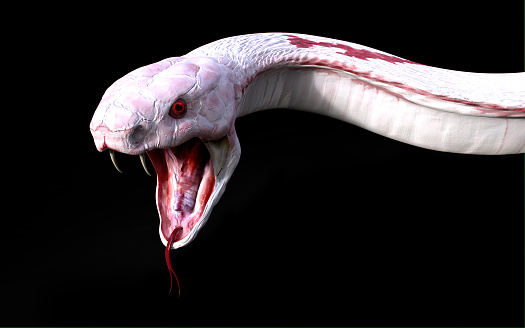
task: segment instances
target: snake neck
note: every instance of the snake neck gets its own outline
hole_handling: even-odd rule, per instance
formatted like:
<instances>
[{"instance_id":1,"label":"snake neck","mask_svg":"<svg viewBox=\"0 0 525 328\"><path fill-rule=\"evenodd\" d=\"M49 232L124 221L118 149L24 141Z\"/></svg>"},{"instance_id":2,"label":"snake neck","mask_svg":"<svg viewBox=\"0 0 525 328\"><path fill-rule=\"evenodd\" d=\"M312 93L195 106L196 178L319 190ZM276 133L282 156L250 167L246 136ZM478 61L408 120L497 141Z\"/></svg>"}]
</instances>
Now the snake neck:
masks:
<instances>
[{"instance_id":1,"label":"snake neck","mask_svg":"<svg viewBox=\"0 0 525 328\"><path fill-rule=\"evenodd\" d=\"M192 51L186 56L193 57L211 57L229 68L234 77L237 103L236 117L271 108L288 108L312 112L345 121L381 135L406 143L429 149L459 153L492 154L520 153L525 151L525 73L492 74L461 72L426 66L370 48L348 42L307 35L286 33L265 33L238 36L219 40Z\"/></svg>"},{"instance_id":2,"label":"snake neck","mask_svg":"<svg viewBox=\"0 0 525 328\"><path fill-rule=\"evenodd\" d=\"M250 84L262 74L276 69L297 67L329 70L342 72L347 75L386 90L418 104L426 106L435 106L439 109L463 114L504 117L525 117L525 73L488 74L455 71L422 65L375 49L349 42L308 35L292 33L259 33L231 37L219 40L203 46L187 54L187 56L205 56L214 58L231 69L237 82L241 99ZM245 106L238 113L239 117L254 111Z\"/></svg>"}]
</instances>

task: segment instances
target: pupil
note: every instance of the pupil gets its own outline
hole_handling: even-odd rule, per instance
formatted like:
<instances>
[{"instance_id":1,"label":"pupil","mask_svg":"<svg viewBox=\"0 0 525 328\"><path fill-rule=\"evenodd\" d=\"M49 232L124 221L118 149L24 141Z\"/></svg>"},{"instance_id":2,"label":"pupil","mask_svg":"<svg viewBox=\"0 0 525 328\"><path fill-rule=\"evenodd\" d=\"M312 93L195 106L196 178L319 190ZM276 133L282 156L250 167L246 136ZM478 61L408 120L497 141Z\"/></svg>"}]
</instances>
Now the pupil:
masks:
<instances>
[{"instance_id":1,"label":"pupil","mask_svg":"<svg viewBox=\"0 0 525 328\"><path fill-rule=\"evenodd\" d=\"M178 111L182 111L183 109L183 105L179 103L175 105L175 110Z\"/></svg>"}]
</instances>

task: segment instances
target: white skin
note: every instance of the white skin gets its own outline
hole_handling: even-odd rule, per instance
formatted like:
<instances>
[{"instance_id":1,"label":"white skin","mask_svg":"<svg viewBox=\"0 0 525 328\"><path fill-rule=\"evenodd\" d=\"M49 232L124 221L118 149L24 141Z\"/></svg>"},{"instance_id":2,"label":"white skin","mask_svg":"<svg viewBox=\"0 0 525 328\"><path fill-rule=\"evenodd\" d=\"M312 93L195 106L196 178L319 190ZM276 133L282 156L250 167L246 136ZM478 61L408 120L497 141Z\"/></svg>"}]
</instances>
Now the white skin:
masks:
<instances>
[{"instance_id":1,"label":"white skin","mask_svg":"<svg viewBox=\"0 0 525 328\"><path fill-rule=\"evenodd\" d=\"M184 229L182 239L173 245L179 247L192 239L211 211L211 207L219 198L239 159L240 151L234 127L237 103L234 92L234 80L230 69L211 58L180 58L171 58L137 69L115 82L105 93L94 115L90 126L98 150L110 149L129 154L141 154L154 149L165 149L183 144L195 136L205 142L212 152L215 170L206 170L205 177L209 177L215 173L215 184L212 195L207 202L196 200L195 216L185 217L183 223L167 203L174 201L173 191L164 190L179 182L182 162L174 158L169 163L169 182L158 180L157 204L161 218L161 238L165 245L174 228L181 225ZM170 107L178 99L184 99L188 110L183 118L175 119L169 116ZM217 142L226 136L229 142Z\"/></svg>"},{"instance_id":2,"label":"white skin","mask_svg":"<svg viewBox=\"0 0 525 328\"><path fill-rule=\"evenodd\" d=\"M174 57L134 70L111 85L103 96L89 126L99 152L107 149L129 154L148 154L153 160L158 177L157 205L161 219L160 234L165 246L175 227L183 227L182 237L169 247L177 248L189 243L207 220L213 207L218 201L239 160L240 150L234 124L237 117L268 108L291 108L319 113L357 125L384 136L414 145L435 150L460 153L489 154L523 153L525 149L525 73L489 74L458 72L421 65L369 48L347 42L299 34L272 33L247 35L223 39L197 49L182 57ZM203 141L211 156L210 162L202 163L203 176L194 179L195 207L182 214L175 204L182 179L183 147L193 137ZM170 117L171 106L181 98L186 104L184 116L179 118ZM162 163L167 169L166 174L159 172Z\"/></svg>"}]
</instances>

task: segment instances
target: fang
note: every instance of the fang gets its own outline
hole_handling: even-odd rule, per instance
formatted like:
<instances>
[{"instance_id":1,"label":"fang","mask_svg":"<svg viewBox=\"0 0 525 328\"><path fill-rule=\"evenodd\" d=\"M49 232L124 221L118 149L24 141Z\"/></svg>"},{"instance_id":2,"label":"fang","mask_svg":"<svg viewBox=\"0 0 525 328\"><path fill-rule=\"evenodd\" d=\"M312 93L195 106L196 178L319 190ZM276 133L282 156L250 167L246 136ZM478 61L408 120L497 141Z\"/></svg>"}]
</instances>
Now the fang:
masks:
<instances>
[{"instance_id":1,"label":"fang","mask_svg":"<svg viewBox=\"0 0 525 328\"><path fill-rule=\"evenodd\" d=\"M147 169L145 157L144 153L140 153L142 154L139 154L139 157L142 165L145 171L148 175L148 176L152 176L151 175Z\"/></svg>"},{"instance_id":2,"label":"fang","mask_svg":"<svg viewBox=\"0 0 525 328\"><path fill-rule=\"evenodd\" d=\"M114 150L110 149L109 148L109 152L111 160L113 164L119 173L123 173L119 168L116 162L115 153L114 155Z\"/></svg>"}]
</instances>

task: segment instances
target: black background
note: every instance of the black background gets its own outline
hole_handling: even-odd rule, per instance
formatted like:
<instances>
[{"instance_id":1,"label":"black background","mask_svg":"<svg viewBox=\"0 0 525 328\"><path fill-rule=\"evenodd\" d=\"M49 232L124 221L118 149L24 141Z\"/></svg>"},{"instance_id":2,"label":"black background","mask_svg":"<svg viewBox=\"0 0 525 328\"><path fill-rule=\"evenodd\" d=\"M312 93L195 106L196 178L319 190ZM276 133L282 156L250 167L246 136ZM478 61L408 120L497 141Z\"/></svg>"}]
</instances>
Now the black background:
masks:
<instances>
[{"instance_id":1,"label":"black background","mask_svg":"<svg viewBox=\"0 0 525 328\"><path fill-rule=\"evenodd\" d=\"M523 3L469 8L447 4L355 4L295 3L287 8L281 4L249 3L243 5L189 2L166 5L129 3L126 7L33 7L36 18L23 20L24 32L10 39L13 59L5 63L5 70L14 69L11 95L18 94L15 105L5 112L4 127L14 128L5 142L9 164L3 175L16 181L4 206L1 293L3 301L0 325L121 325L200 326L206 325L468 326L523 326L523 222L524 196L523 155L491 157L442 153L403 144L336 120L306 113L275 109L239 118L236 126L243 154L226 192L197 238L189 245L172 253L182 288L181 298L168 294L169 278L159 234L155 197L156 178L144 174L137 157L118 154L118 161L125 174L120 174L113 168L107 153L97 153L87 126L104 90L116 79L136 68L169 57L184 54L201 45L228 36L259 32L294 32L324 36L365 45L423 64L456 70L491 73L523 71Z\"/></svg>"}]
</instances>

